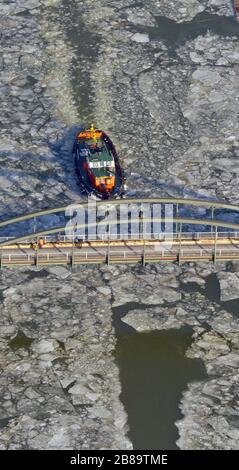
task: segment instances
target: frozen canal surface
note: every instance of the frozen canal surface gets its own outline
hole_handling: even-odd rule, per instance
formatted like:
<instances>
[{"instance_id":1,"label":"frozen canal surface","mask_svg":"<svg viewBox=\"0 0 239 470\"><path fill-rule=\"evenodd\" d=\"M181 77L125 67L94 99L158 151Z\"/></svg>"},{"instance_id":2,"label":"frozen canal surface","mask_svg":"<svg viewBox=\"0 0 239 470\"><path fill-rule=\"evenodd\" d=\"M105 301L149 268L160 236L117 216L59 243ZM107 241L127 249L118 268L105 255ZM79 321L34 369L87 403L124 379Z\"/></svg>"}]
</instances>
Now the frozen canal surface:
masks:
<instances>
[{"instance_id":1,"label":"frozen canal surface","mask_svg":"<svg viewBox=\"0 0 239 470\"><path fill-rule=\"evenodd\" d=\"M93 122L108 133L118 148L128 179L129 195L211 197L238 203L238 165L239 27L232 17L231 0L178 0L177 8L172 0L135 2L131 0L113 0L83 1L49 0L1 1L3 53L0 58L1 127L0 176L0 199L1 217L82 200L74 170L71 153L73 138L79 126ZM76 272L54 267L41 270L3 270L0 281L0 349L2 368L1 379L0 448L29 449L126 448L238 449L238 421L239 267L235 262L215 266L199 264L134 267L121 266L83 267Z\"/></svg>"}]
</instances>

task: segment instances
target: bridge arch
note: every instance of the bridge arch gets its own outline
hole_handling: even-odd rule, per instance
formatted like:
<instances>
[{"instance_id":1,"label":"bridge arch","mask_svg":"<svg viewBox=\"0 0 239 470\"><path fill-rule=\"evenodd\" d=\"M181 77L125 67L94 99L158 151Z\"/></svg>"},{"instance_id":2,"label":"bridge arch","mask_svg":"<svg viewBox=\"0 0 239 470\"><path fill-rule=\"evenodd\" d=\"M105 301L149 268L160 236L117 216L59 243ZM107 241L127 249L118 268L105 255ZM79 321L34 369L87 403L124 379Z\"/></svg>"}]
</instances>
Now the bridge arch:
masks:
<instances>
[{"instance_id":1,"label":"bridge arch","mask_svg":"<svg viewBox=\"0 0 239 470\"><path fill-rule=\"evenodd\" d=\"M182 232L182 225L184 224L205 226L216 227L215 235L218 233L218 228L225 228L230 230L236 233L239 239L239 224L231 223L220 220L199 219L185 218L178 217L176 218L169 218L168 217L164 218L165 223L166 222L176 223L180 225ZM41 237L58 234L65 232L68 230L69 232L74 231L75 225L69 225L68 227L64 226L61 226L24 235L7 240L0 243L0 248L3 247L27 241ZM101 225L110 226L116 223L116 220L105 221L101 221ZM128 224L128 219L119 221L123 224ZM151 222L151 218L145 218L143 222ZM131 223L136 223L139 219L132 219ZM161 222L161 218L156 218L155 221L157 222ZM94 226L94 223L90 223L86 227ZM84 227L84 224L78 226L79 228ZM175 235L180 236L180 231Z\"/></svg>"},{"instance_id":2,"label":"bridge arch","mask_svg":"<svg viewBox=\"0 0 239 470\"><path fill-rule=\"evenodd\" d=\"M96 201L96 206L108 205L113 206L118 206L128 204L172 204L176 206L190 206L206 208L214 210L217 209L224 209L232 211L239 212L239 205L227 203L222 201L208 200L201 199L169 198L157 198L130 198L99 201ZM69 207L87 207L90 201L80 201L75 203L71 203L65 206L61 206L56 208L51 208L14 217L0 222L0 228L19 222L25 221L47 215L51 215L60 213L64 213Z\"/></svg>"}]
</instances>

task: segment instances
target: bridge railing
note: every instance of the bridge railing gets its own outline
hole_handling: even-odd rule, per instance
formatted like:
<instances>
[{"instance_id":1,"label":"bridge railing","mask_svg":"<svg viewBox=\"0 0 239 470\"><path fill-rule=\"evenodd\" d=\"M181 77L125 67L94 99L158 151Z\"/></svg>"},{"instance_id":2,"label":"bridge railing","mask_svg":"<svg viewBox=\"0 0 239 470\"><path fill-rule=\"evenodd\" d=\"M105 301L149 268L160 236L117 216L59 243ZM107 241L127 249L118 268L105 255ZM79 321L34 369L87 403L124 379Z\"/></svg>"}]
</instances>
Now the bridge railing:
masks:
<instances>
[{"instance_id":1,"label":"bridge railing","mask_svg":"<svg viewBox=\"0 0 239 470\"><path fill-rule=\"evenodd\" d=\"M52 253L12 254L14 253L1 255L1 266L6 265L17 264L21 265L28 264L32 265L35 264L53 263L68 264L72 263L72 255L69 253ZM210 250L202 249L195 250L183 249L180 252L181 259L191 260L196 259L213 259L215 255L217 259L223 258L231 259L229 258L239 259L239 254L238 249L225 250L220 248L215 250L211 249ZM106 251L101 250L96 252L89 251L79 252L74 255L74 265L78 262L98 261L107 262L108 255ZM163 249L156 251L146 251L144 254L145 259L149 261L171 258L176 260L180 251L175 249L169 250ZM131 252L124 250L119 251L115 250L109 254L111 261L124 260L140 261L143 255L143 251Z\"/></svg>"},{"instance_id":2,"label":"bridge railing","mask_svg":"<svg viewBox=\"0 0 239 470\"><path fill-rule=\"evenodd\" d=\"M150 233L134 234L128 234L128 238L124 235L116 234L110 234L110 238L108 234L97 234L97 236L91 236L83 237L70 235L65 235L61 234L44 236L41 237L45 243L70 243L74 240L79 239L85 242L89 242L100 241L104 242L111 241L119 241L142 240L142 239L155 241L174 240L180 239L185 240L215 240L215 231L205 231L203 232L182 232L182 234L178 233L166 233L154 234ZM221 232L217 232L217 239L239 239L239 232L228 232L223 231ZM10 240L14 240L14 237L0 237L0 243L6 241ZM21 244L29 244L33 241L32 237L31 239L27 239Z\"/></svg>"}]
</instances>

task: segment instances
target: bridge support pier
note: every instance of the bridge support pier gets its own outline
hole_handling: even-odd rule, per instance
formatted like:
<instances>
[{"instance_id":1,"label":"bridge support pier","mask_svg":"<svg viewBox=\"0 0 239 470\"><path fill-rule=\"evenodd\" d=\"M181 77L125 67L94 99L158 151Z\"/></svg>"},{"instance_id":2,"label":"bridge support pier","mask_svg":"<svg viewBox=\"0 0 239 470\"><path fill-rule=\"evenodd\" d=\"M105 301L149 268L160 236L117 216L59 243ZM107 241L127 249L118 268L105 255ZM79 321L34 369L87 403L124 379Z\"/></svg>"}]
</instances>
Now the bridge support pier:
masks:
<instances>
[{"instance_id":1,"label":"bridge support pier","mask_svg":"<svg viewBox=\"0 0 239 470\"><path fill-rule=\"evenodd\" d=\"M215 265L217 261L217 251L216 253L217 247L217 243L218 231L218 227L215 227L215 233L214 246L213 261Z\"/></svg>"},{"instance_id":2,"label":"bridge support pier","mask_svg":"<svg viewBox=\"0 0 239 470\"><path fill-rule=\"evenodd\" d=\"M39 241L37 236L36 240L35 253L35 266L38 267L38 252L39 248L38 241Z\"/></svg>"},{"instance_id":3,"label":"bridge support pier","mask_svg":"<svg viewBox=\"0 0 239 470\"><path fill-rule=\"evenodd\" d=\"M178 259L178 263L180 266L181 262L181 250L182 234L182 223L180 223L179 241L179 246Z\"/></svg>"},{"instance_id":4,"label":"bridge support pier","mask_svg":"<svg viewBox=\"0 0 239 470\"><path fill-rule=\"evenodd\" d=\"M108 226L108 240L107 253L106 260L108 266L110 263L110 223Z\"/></svg>"},{"instance_id":5,"label":"bridge support pier","mask_svg":"<svg viewBox=\"0 0 239 470\"><path fill-rule=\"evenodd\" d=\"M145 266L146 262L146 227L144 222L143 224L143 250L142 261L142 265Z\"/></svg>"}]
</instances>

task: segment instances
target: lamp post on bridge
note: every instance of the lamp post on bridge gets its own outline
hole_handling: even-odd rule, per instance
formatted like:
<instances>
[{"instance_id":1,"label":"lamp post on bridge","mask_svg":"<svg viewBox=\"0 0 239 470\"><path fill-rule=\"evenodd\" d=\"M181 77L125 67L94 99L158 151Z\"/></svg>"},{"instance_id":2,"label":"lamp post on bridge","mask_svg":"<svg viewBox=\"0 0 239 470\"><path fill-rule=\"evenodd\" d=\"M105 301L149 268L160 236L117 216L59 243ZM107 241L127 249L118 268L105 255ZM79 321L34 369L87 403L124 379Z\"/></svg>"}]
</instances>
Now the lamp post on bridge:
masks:
<instances>
[{"instance_id":1,"label":"lamp post on bridge","mask_svg":"<svg viewBox=\"0 0 239 470\"><path fill-rule=\"evenodd\" d=\"M144 221L143 222L143 255L142 262L143 266L145 266L146 260L146 225Z\"/></svg>"},{"instance_id":2,"label":"lamp post on bridge","mask_svg":"<svg viewBox=\"0 0 239 470\"><path fill-rule=\"evenodd\" d=\"M142 261L142 265L145 266L145 252L146 246L145 248L146 242L146 225L144 221L144 214L142 210L140 210L139 213L139 239L143 240L143 248Z\"/></svg>"},{"instance_id":3,"label":"lamp post on bridge","mask_svg":"<svg viewBox=\"0 0 239 470\"><path fill-rule=\"evenodd\" d=\"M142 239L143 239L144 235L144 227L143 216L143 212L141 209L139 212L139 240Z\"/></svg>"},{"instance_id":4,"label":"lamp post on bridge","mask_svg":"<svg viewBox=\"0 0 239 470\"><path fill-rule=\"evenodd\" d=\"M211 211L211 218L212 222L214 218L214 210L215 210L214 206L212 206ZM211 233L213 233L214 229L212 224L211 229Z\"/></svg>"},{"instance_id":5,"label":"lamp post on bridge","mask_svg":"<svg viewBox=\"0 0 239 470\"><path fill-rule=\"evenodd\" d=\"M177 202L176 207L176 218L178 218L179 212L179 205ZM178 222L176 222L176 233L178 236Z\"/></svg>"}]
</instances>

